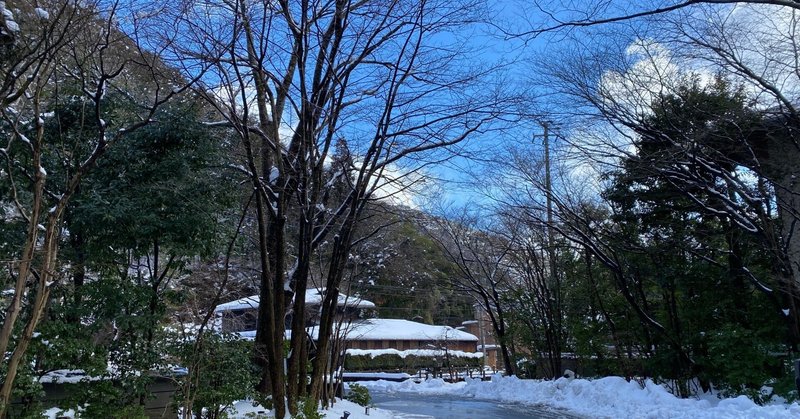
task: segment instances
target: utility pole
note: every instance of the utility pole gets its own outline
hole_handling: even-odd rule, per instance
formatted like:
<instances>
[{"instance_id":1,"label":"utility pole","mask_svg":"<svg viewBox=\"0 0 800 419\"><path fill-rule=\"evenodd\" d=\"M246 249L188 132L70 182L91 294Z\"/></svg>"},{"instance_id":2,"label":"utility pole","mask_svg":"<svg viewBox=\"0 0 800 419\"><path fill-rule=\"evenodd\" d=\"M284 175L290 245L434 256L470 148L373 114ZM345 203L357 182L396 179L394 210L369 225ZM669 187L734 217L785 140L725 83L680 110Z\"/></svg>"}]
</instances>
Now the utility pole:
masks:
<instances>
[{"instance_id":1,"label":"utility pole","mask_svg":"<svg viewBox=\"0 0 800 419\"><path fill-rule=\"evenodd\" d=\"M545 121L541 123L543 130L544 162L545 166L545 180L546 202L546 215L548 235L548 252L551 253L553 248L552 227L553 216L552 207L552 200L551 196L552 192L551 171L549 145L549 123Z\"/></svg>"},{"instance_id":2,"label":"utility pole","mask_svg":"<svg viewBox=\"0 0 800 419\"><path fill-rule=\"evenodd\" d=\"M553 217L552 198L553 190L552 186L550 153L549 140L549 121L542 121L544 154L545 176L546 210L547 234L547 251L551 292L549 293L552 300L547 303L552 311L551 316L552 327L550 349L550 360L553 376L560 375L561 361L560 356L561 348L561 315L562 311L561 302L561 290L559 277L557 271L556 255L554 238Z\"/></svg>"},{"instance_id":3,"label":"utility pole","mask_svg":"<svg viewBox=\"0 0 800 419\"><path fill-rule=\"evenodd\" d=\"M546 120L541 123L543 130L543 140L544 154L545 176L546 210L548 256L550 264L550 275L554 284L556 279L555 269L556 270L554 243L553 224L552 192L551 167L549 145L549 124Z\"/></svg>"}]
</instances>

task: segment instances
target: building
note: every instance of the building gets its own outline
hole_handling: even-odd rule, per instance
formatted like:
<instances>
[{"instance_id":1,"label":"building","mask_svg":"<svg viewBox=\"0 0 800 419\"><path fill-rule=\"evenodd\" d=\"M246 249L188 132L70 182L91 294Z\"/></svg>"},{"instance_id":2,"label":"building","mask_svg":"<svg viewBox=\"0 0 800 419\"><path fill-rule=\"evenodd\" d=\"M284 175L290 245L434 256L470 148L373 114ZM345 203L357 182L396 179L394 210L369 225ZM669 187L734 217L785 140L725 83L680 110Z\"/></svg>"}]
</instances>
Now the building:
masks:
<instances>
[{"instance_id":1,"label":"building","mask_svg":"<svg viewBox=\"0 0 800 419\"><path fill-rule=\"evenodd\" d=\"M496 371L499 371L504 369L500 348L496 340L492 324L487 313L480 305L475 304L475 320L470 320L461 323L465 331L478 337L477 351L482 352L485 356L484 361L484 365Z\"/></svg>"},{"instance_id":2,"label":"building","mask_svg":"<svg viewBox=\"0 0 800 419\"><path fill-rule=\"evenodd\" d=\"M215 308L216 324L221 331L228 332L236 332L255 331L257 322L259 302L259 295L254 295L219 305ZM375 308L375 304L370 301L364 300L358 297L349 296L344 294L338 294L337 313L342 321L350 321L360 318L369 317L368 312ZM305 318L307 328L317 324L325 288L308 290L305 300L306 304ZM287 316L286 326L287 330L291 323L291 316Z\"/></svg>"},{"instance_id":3,"label":"building","mask_svg":"<svg viewBox=\"0 0 800 419\"><path fill-rule=\"evenodd\" d=\"M343 339L348 350L367 351L381 350L406 351L453 351L453 353L475 354L479 343L478 336L447 326L431 325L400 319L388 319L370 318L376 304L356 297L340 294L338 302L338 333ZM243 339L254 339L259 303L259 296L251 296L219 305L215 310L217 328L222 331L238 333ZM316 341L319 312L324 290L315 290L306 296L306 325L310 338ZM285 328L289 329L289 319Z\"/></svg>"},{"instance_id":4,"label":"building","mask_svg":"<svg viewBox=\"0 0 800 419\"><path fill-rule=\"evenodd\" d=\"M447 326L431 325L400 319L382 319L375 318L356 320L344 328L344 335L348 349L363 350L376 350L393 349L399 351L424 350L439 350L458 351L472 353L476 352L478 341L476 336Z\"/></svg>"}]
</instances>

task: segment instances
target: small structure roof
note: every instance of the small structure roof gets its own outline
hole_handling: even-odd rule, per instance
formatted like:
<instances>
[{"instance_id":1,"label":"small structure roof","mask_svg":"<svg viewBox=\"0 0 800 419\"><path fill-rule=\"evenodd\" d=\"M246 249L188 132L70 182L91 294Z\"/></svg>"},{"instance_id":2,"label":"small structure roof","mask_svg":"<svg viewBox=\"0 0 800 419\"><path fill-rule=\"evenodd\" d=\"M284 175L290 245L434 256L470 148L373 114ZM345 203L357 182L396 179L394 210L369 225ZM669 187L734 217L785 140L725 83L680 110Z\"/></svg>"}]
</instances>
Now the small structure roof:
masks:
<instances>
[{"instance_id":1,"label":"small structure roof","mask_svg":"<svg viewBox=\"0 0 800 419\"><path fill-rule=\"evenodd\" d=\"M218 313L226 311L251 309L255 309L259 307L259 295L254 295L218 305L214 311ZM375 308L375 304L370 301L340 293L338 296L338 305L354 308ZM310 289L306 294L305 301L307 305L320 305L323 298L324 289Z\"/></svg>"}]
</instances>

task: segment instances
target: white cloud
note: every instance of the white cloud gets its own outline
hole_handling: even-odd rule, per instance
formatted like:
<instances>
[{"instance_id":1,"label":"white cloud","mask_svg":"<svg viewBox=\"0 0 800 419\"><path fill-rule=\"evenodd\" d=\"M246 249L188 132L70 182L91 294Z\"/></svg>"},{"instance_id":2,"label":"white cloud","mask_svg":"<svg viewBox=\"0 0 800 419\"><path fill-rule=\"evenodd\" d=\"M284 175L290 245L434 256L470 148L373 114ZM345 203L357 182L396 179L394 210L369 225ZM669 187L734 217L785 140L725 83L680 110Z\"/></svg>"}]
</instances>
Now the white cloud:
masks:
<instances>
[{"instance_id":1,"label":"white cloud","mask_svg":"<svg viewBox=\"0 0 800 419\"><path fill-rule=\"evenodd\" d=\"M372 198L393 204L408 207L414 209L419 209L427 197L437 189L436 183L431 177L426 175L423 171L404 168L394 164L390 164L372 181L370 186Z\"/></svg>"},{"instance_id":2,"label":"white cloud","mask_svg":"<svg viewBox=\"0 0 800 419\"><path fill-rule=\"evenodd\" d=\"M788 7L739 3L729 7L703 7L688 19L673 21L676 30L673 51L693 63L694 72L703 67L707 73L719 73L745 86L747 93L763 108L772 108L779 104L779 96L792 103L797 103L800 98L800 46L796 41L800 25L800 15L796 9ZM700 45L689 37L702 40L704 45Z\"/></svg>"},{"instance_id":3,"label":"white cloud","mask_svg":"<svg viewBox=\"0 0 800 419\"><path fill-rule=\"evenodd\" d=\"M253 121L257 121L259 117L255 88L248 85L243 88L240 86L220 85L209 90L213 98L229 107L236 114L241 115L246 106L249 114L249 118ZM292 121L296 119L289 113L284 113L279 129L279 135L282 143L285 147L294 135L296 128L292 125ZM272 116L270 112L270 106L267 106L268 119L272 120Z\"/></svg>"}]
</instances>

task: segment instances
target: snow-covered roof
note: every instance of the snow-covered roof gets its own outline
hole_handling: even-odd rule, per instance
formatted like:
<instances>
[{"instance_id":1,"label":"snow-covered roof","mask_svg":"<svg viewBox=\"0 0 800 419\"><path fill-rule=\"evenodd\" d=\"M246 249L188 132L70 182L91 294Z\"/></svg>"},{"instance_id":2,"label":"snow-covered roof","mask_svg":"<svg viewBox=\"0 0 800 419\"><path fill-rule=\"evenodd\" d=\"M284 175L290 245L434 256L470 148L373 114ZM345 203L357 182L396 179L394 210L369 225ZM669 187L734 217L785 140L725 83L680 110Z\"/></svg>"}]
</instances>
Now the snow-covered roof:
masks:
<instances>
[{"instance_id":1,"label":"snow-covered roof","mask_svg":"<svg viewBox=\"0 0 800 419\"><path fill-rule=\"evenodd\" d=\"M478 338L474 335L446 326L429 325L401 319L379 319L356 320L347 327L341 326L345 332L346 340L407 340L430 341L464 341L477 342ZM255 339L255 331L241 331L237 333L241 339L250 340ZM317 326L306 328L312 339L316 340L318 336ZM292 331L286 330L286 338L290 339Z\"/></svg>"},{"instance_id":2,"label":"snow-covered roof","mask_svg":"<svg viewBox=\"0 0 800 419\"><path fill-rule=\"evenodd\" d=\"M258 294L233 301L218 305L215 309L215 312L220 312L233 310L254 309L258 308L260 299ZM370 301L340 293L338 296L338 305L356 308L375 308L375 304ZM322 301L324 289L312 289L307 291L305 301L307 305L320 305Z\"/></svg>"},{"instance_id":3,"label":"snow-covered roof","mask_svg":"<svg viewBox=\"0 0 800 419\"><path fill-rule=\"evenodd\" d=\"M258 308L260 299L258 295L251 296L232 301L222 304L217 305L214 312L220 312L234 310L249 309L253 309Z\"/></svg>"},{"instance_id":4,"label":"snow-covered roof","mask_svg":"<svg viewBox=\"0 0 800 419\"><path fill-rule=\"evenodd\" d=\"M339 292L337 305L360 308L374 308L376 307L374 303L356 296L350 296ZM308 290L305 299L307 305L320 305L323 299L325 288Z\"/></svg>"},{"instance_id":5,"label":"snow-covered roof","mask_svg":"<svg viewBox=\"0 0 800 419\"><path fill-rule=\"evenodd\" d=\"M367 319L353 322L347 329L346 340L411 340L434 341L478 341L477 337L469 333L458 330L448 326L431 325L400 319Z\"/></svg>"}]
</instances>

